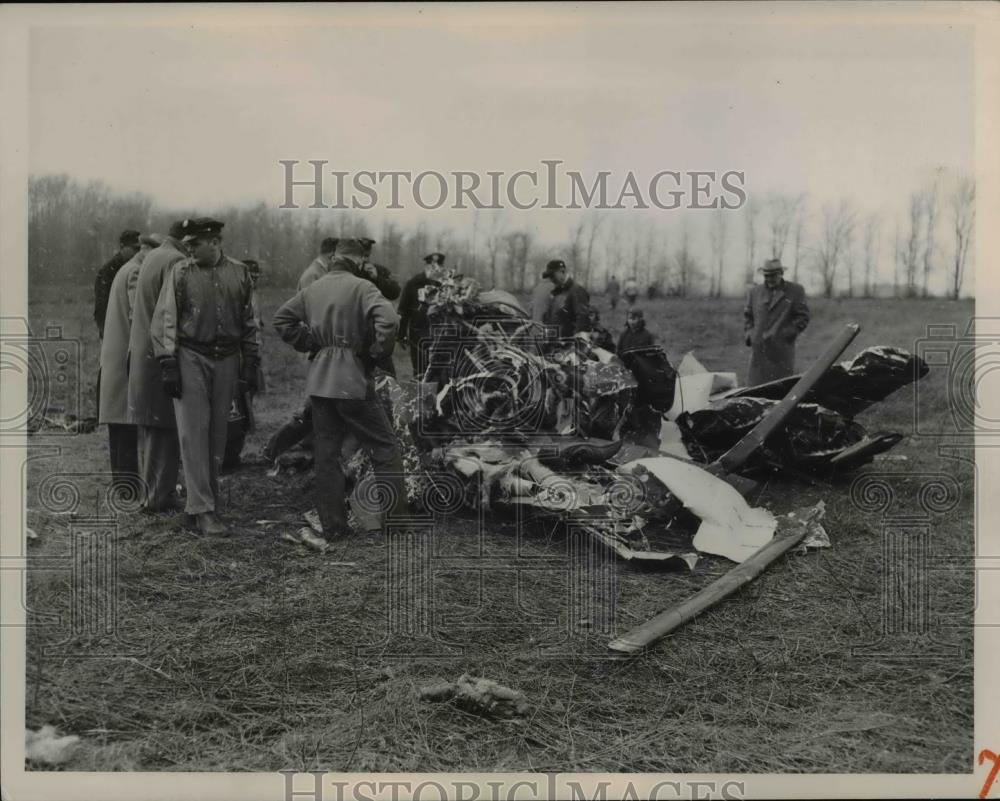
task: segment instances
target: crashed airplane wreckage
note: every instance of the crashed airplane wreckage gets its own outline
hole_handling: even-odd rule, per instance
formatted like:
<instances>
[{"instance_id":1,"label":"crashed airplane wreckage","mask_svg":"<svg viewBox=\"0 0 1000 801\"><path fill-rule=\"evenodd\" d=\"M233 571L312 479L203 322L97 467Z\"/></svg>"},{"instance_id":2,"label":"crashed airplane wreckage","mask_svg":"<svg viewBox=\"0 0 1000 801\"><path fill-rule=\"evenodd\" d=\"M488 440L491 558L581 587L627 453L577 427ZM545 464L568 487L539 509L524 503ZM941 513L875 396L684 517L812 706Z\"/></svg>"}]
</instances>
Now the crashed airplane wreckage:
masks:
<instances>
[{"instance_id":1,"label":"crashed airplane wreckage","mask_svg":"<svg viewBox=\"0 0 1000 801\"><path fill-rule=\"evenodd\" d=\"M452 278L424 291L434 335L421 381L400 383L380 374L376 388L402 444L409 500L416 509L461 508L516 509L564 521L633 563L691 570L701 553L721 555L741 564L685 606L610 644L619 653L634 653L750 579L793 546L830 544L819 522L824 504L780 516L746 502L758 485L748 477L763 469L833 473L857 467L900 441L896 433L869 435L852 417L928 371L926 365L906 352L888 347L870 348L848 363L834 364L858 333L858 325L846 325L805 374L769 384L710 394L716 377L687 365L678 376L659 347L622 358L594 346L586 333L565 341L529 318L515 297L503 291L479 291L473 280ZM371 516L379 506L363 500L378 497L366 455L345 443L346 473L356 482L351 513ZM656 420L674 419L681 438L662 450L636 442L636 405L655 409Z\"/></svg>"},{"instance_id":2,"label":"crashed airplane wreckage","mask_svg":"<svg viewBox=\"0 0 1000 801\"><path fill-rule=\"evenodd\" d=\"M424 299L434 331L421 381L399 383L381 376L377 387L403 446L410 501L418 508L436 494L460 495L464 506L528 507L540 513L555 513L584 526L623 557L646 561L691 562L671 551L654 551L647 538L653 520L670 529L696 527L695 501L670 483L684 484L683 476L711 474L718 484L734 485L746 495L750 485L743 477L767 468L829 473L857 467L900 440L899 434L881 433L871 436L852 417L928 371L926 365L903 351L885 347L867 349L849 363L833 364L856 334L841 334L808 373L758 387L734 389L708 396L715 377L701 368L673 370L661 348L648 348L624 358L593 346L587 333L563 340L529 317L514 296L502 291L480 291L473 280L449 278L439 287L428 287ZM673 416L680 439L662 451L635 436L636 405L653 408L655 423ZM366 457L358 451L348 461L347 472L360 482L368 470ZM700 388L708 387L701 402L692 402Z\"/></svg>"}]
</instances>

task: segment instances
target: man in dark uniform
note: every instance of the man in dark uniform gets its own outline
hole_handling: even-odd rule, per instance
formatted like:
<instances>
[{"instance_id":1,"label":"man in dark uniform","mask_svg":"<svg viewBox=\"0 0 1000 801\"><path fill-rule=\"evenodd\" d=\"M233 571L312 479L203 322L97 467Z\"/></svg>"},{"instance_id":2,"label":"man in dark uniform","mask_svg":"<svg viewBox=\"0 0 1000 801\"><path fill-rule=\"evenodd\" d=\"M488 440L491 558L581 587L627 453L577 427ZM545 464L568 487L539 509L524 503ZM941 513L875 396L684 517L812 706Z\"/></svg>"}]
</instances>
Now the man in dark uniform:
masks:
<instances>
[{"instance_id":1,"label":"man in dark uniform","mask_svg":"<svg viewBox=\"0 0 1000 801\"><path fill-rule=\"evenodd\" d=\"M98 270L95 282L95 293L94 319L99 331L99 337L103 339L108 302L112 283L117 272L140 251L140 231L128 229L122 232L119 239L119 250Z\"/></svg>"},{"instance_id":2,"label":"man in dark uniform","mask_svg":"<svg viewBox=\"0 0 1000 801\"><path fill-rule=\"evenodd\" d=\"M151 334L155 354L160 363L162 382L167 394L173 397L187 492L186 513L194 518L203 534L227 534L227 528L218 516L218 476L225 450L232 401L242 383L250 393L255 390L260 359L260 341L252 280L247 265L225 256L221 246L221 222L207 217L184 221L184 243L191 257L176 264L165 280L154 313Z\"/></svg>"},{"instance_id":3,"label":"man in dark uniform","mask_svg":"<svg viewBox=\"0 0 1000 801\"><path fill-rule=\"evenodd\" d=\"M783 280L784 269L779 259L771 259L759 270L764 278L764 284L751 287L748 293L744 312L746 345L751 348L748 382L749 386L765 383L795 374L795 342L799 335L809 325L810 317L804 289L801 285Z\"/></svg>"},{"instance_id":4,"label":"man in dark uniform","mask_svg":"<svg viewBox=\"0 0 1000 801\"><path fill-rule=\"evenodd\" d=\"M440 287L445 259L445 254L436 252L426 255L423 260L428 266L422 271L408 280L403 289L399 305L400 322L398 337L399 341L404 344L408 343L414 378L419 378L427 368L430 348L430 324L422 297L422 290L429 286Z\"/></svg>"},{"instance_id":5,"label":"man in dark uniform","mask_svg":"<svg viewBox=\"0 0 1000 801\"><path fill-rule=\"evenodd\" d=\"M364 261L364 247L357 239L341 239L329 274L295 295L275 313L274 326L284 340L300 351L313 354L306 387L312 403L315 430L316 486L317 506L325 537L334 538L348 534L345 479L341 463L342 444L347 433L353 433L369 453L376 476L390 486L389 521L408 514L400 446L385 411L375 394L373 374L377 361L391 354L399 318L389 302L370 281L360 279L357 273Z\"/></svg>"},{"instance_id":6,"label":"man in dark uniform","mask_svg":"<svg viewBox=\"0 0 1000 801\"><path fill-rule=\"evenodd\" d=\"M590 318L589 314L590 300L587 291L575 283L569 275L565 261L556 259L549 262L542 276L551 280L553 284L548 310L542 321L547 325L557 326L561 338L573 337L577 332L590 330Z\"/></svg>"},{"instance_id":7,"label":"man in dark uniform","mask_svg":"<svg viewBox=\"0 0 1000 801\"><path fill-rule=\"evenodd\" d=\"M401 287L389 268L371 261L372 250L377 241L370 238L360 238L360 242L364 250L364 261L358 269L356 274L374 283L384 297L390 301L395 301L400 297ZM396 379L396 371L391 355L386 355L375 366L386 373Z\"/></svg>"}]
</instances>

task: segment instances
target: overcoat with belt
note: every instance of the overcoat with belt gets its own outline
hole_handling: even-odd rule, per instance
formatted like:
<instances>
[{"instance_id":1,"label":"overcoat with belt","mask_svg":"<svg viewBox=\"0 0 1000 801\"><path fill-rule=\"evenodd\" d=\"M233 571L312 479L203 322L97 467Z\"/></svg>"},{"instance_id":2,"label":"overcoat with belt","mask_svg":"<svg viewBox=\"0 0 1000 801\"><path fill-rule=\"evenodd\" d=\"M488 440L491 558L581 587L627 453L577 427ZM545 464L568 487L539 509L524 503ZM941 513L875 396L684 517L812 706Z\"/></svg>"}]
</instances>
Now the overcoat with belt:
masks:
<instances>
[{"instance_id":1,"label":"overcoat with belt","mask_svg":"<svg viewBox=\"0 0 1000 801\"><path fill-rule=\"evenodd\" d=\"M306 384L306 393L311 396L344 400L375 399L373 370L376 363L392 353L400 319L391 304L372 282L354 275L346 261L338 259L333 262L330 272L295 295L274 314L274 326L279 335L298 350L317 354L311 362Z\"/></svg>"},{"instance_id":2,"label":"overcoat with belt","mask_svg":"<svg viewBox=\"0 0 1000 801\"><path fill-rule=\"evenodd\" d=\"M796 283L784 281L772 291L764 285L755 285L749 289L744 310L745 329L751 349L748 377L748 387L789 376L795 374L795 343L798 336L808 325L810 318L804 288Z\"/></svg>"}]
</instances>

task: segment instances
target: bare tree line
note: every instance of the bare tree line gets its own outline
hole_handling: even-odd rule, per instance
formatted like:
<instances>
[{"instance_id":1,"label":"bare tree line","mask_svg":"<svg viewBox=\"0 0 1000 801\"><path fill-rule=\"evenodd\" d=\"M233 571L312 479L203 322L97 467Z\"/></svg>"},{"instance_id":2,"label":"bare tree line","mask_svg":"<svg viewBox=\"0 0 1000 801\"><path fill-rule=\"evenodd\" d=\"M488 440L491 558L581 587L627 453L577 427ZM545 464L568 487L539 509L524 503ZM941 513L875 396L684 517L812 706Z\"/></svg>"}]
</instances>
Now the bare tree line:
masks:
<instances>
[{"instance_id":1,"label":"bare tree line","mask_svg":"<svg viewBox=\"0 0 1000 801\"><path fill-rule=\"evenodd\" d=\"M448 253L449 262L487 286L520 291L535 285L546 260L565 258L581 284L600 292L610 277L634 277L642 286L656 285L662 293L683 296L705 294L714 297L743 290L766 258L782 259L794 280L812 279L823 295L871 296L887 294L885 283L877 281L890 221L878 212L865 213L846 197L812 209L807 194L775 193L748 200L741 212L714 211L657 224L650 217L624 216L590 209L576 218L564 243L544 243L533 228L515 224L503 210L476 211L470 231L431 230L425 221L407 229L385 220L378 224L371 217L348 211L279 210L262 203L213 211L226 222L226 243L235 258L258 258L274 285L293 285L325 236L370 236L378 241L377 259L406 277L422 267L421 257L434 249ZM117 194L100 182L82 184L65 175L32 177L29 182L29 259L32 281L86 283L114 249L118 233L125 228L165 231L171 220L193 214L191 210L161 209L145 194ZM891 295L899 297L929 297L933 275L945 276L948 296L958 298L963 288L975 221L975 182L970 176L946 176L939 168L925 185L909 193L906 216L893 222Z\"/></svg>"}]
</instances>

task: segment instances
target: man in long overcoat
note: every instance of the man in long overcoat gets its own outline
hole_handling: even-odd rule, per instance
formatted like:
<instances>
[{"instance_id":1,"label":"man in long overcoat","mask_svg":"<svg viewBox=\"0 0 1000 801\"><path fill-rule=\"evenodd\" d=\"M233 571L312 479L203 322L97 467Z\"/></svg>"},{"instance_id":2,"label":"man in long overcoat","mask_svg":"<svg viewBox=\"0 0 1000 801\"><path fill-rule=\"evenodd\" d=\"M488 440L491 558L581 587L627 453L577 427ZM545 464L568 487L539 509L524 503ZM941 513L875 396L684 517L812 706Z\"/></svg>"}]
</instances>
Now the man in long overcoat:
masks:
<instances>
[{"instance_id":1,"label":"man in long overcoat","mask_svg":"<svg viewBox=\"0 0 1000 801\"><path fill-rule=\"evenodd\" d=\"M183 236L182 221L173 224L163 243L148 254L138 272L129 341L127 421L137 426L139 469L146 493L144 511L152 513L170 510L177 502L172 496L176 489L180 458L174 411L173 400L164 390L159 363L154 354L150 332L153 313L164 281L173 266L187 256L179 239Z\"/></svg>"},{"instance_id":2,"label":"man in long overcoat","mask_svg":"<svg viewBox=\"0 0 1000 801\"><path fill-rule=\"evenodd\" d=\"M138 476L137 431L135 424L128 421L127 408L128 384L128 354L133 302L139 270L147 254L164 240L161 235L140 236L140 250L115 275L111 283L104 320L104 336L101 344L100 361L101 391L99 399L98 422L108 426L111 469L115 483L127 482L130 476Z\"/></svg>"},{"instance_id":3,"label":"man in long overcoat","mask_svg":"<svg viewBox=\"0 0 1000 801\"><path fill-rule=\"evenodd\" d=\"M771 259L760 269L765 283L752 286L748 293L744 310L746 345L751 348L749 366L748 387L787 377L795 373L795 344L799 335L808 325L810 318L804 289L800 284L783 280L784 269L779 259Z\"/></svg>"}]
</instances>

